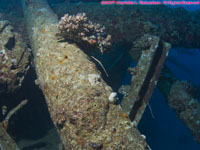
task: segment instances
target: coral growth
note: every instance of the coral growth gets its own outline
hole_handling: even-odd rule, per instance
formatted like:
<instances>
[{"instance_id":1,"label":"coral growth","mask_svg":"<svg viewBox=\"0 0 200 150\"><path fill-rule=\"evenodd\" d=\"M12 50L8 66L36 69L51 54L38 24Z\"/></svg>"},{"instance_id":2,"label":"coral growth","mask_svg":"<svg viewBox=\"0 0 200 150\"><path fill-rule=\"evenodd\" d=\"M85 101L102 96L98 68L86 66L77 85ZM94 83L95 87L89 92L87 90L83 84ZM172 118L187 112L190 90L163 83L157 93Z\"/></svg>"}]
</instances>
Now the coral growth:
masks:
<instances>
[{"instance_id":1,"label":"coral growth","mask_svg":"<svg viewBox=\"0 0 200 150\"><path fill-rule=\"evenodd\" d=\"M84 13L78 13L78 14L74 16L67 14L66 13L64 17L62 17L58 25L57 26L59 30L59 31L57 34L57 35L65 38L66 39L72 40L80 44L91 46L97 48L102 53L108 49L111 45L111 35L106 35L104 29L105 31L105 27L103 27L99 24L93 23L87 19L86 14Z\"/></svg>"}]
</instances>

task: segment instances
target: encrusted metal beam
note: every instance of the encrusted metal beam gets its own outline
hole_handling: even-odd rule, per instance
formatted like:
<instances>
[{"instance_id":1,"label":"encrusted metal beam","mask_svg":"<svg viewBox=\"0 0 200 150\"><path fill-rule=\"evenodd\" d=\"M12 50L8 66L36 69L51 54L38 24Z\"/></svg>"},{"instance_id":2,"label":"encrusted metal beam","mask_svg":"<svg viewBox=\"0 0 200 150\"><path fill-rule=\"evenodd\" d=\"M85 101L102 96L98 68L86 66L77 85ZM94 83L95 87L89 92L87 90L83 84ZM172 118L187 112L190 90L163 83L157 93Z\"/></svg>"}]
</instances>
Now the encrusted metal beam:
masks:
<instances>
[{"instance_id":1,"label":"encrusted metal beam","mask_svg":"<svg viewBox=\"0 0 200 150\"><path fill-rule=\"evenodd\" d=\"M56 35L58 31L56 27L58 21L56 15L52 12L47 3L46 0L33 0L29 1L25 0L21 0L27 25L27 28L33 52L36 71L38 78L38 82L44 94L51 117L61 137L61 139L65 149L78 150L83 149L92 150L96 149L106 150L110 149L115 150L145 150L147 146L145 141L138 131L123 113L121 107L113 103L116 98L115 94L109 86L105 83L95 65L90 59L78 46L73 43L63 42L58 41Z\"/></svg>"},{"instance_id":2,"label":"encrusted metal beam","mask_svg":"<svg viewBox=\"0 0 200 150\"><path fill-rule=\"evenodd\" d=\"M170 44L164 42L158 37L149 35L145 35L133 44L134 48L129 52L134 54L138 49L142 50L142 53L138 62L137 66L134 68L130 68L129 70L132 75L130 90L127 95L125 95L122 101L122 107L124 111L128 114L131 120L131 121L135 121L136 124L138 124L146 107L155 87L166 58L168 54L168 52L170 48Z\"/></svg>"},{"instance_id":3,"label":"encrusted metal beam","mask_svg":"<svg viewBox=\"0 0 200 150\"><path fill-rule=\"evenodd\" d=\"M183 81L185 82L177 81L172 85L170 92L170 93L167 99L169 106L175 110L177 115L185 124L190 130L198 142L199 144L200 142L200 104L197 98L194 93L195 89L195 87L191 84L189 82Z\"/></svg>"}]
</instances>

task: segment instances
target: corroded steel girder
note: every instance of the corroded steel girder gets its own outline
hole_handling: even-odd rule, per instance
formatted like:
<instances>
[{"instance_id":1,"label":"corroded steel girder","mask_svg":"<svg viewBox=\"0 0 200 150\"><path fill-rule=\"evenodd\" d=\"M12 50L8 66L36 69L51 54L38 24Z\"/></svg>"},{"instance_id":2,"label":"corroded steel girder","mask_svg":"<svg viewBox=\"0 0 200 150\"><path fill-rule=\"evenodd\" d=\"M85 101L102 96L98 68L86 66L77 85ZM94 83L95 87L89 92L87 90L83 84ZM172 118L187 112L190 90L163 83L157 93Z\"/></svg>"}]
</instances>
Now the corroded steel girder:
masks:
<instances>
[{"instance_id":1,"label":"corroded steel girder","mask_svg":"<svg viewBox=\"0 0 200 150\"><path fill-rule=\"evenodd\" d=\"M142 50L142 53L138 62L137 66L134 68L130 68L129 70L132 75L131 85L130 90L127 95L123 97L122 103L122 107L124 111L128 114L131 120L136 122L136 124L138 124L146 107L151 96L157 83L160 73L162 69L169 50L171 46L167 43L163 42L159 37L149 35L145 35L133 44L134 46L130 52L131 53L136 53L134 52L139 50L138 49Z\"/></svg>"},{"instance_id":2,"label":"corroded steel girder","mask_svg":"<svg viewBox=\"0 0 200 150\"><path fill-rule=\"evenodd\" d=\"M198 100L194 95L195 88L189 82L183 81L185 82L177 81L172 85L172 86L170 93L167 99L169 106L175 110L177 115L185 124L190 130L198 142L199 144L200 142L200 104Z\"/></svg>"},{"instance_id":3,"label":"corroded steel girder","mask_svg":"<svg viewBox=\"0 0 200 150\"><path fill-rule=\"evenodd\" d=\"M114 150L129 150L133 149L142 150L146 149L147 145L137 129L133 127L133 125L123 113L121 107L109 101L109 97L113 92L111 88L105 83L95 65L83 51L78 46L73 43L63 42L58 42L56 35L58 31L56 25L58 22L56 15L52 12L47 3L46 0L30 0L32 1L21 0L26 20L29 37L33 51L36 71L38 78L38 82L44 94L51 117L61 137L62 142L66 150L69 149L78 150L83 149L92 150L96 149L107 150L111 149Z\"/></svg>"}]
</instances>

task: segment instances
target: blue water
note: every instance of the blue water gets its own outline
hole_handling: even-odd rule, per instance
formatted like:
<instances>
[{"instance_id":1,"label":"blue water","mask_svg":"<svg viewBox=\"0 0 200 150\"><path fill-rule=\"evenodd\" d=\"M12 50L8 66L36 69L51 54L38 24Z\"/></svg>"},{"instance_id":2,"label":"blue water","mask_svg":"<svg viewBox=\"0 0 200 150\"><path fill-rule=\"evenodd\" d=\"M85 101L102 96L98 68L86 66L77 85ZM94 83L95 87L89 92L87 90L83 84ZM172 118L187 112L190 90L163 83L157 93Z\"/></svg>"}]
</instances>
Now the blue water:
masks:
<instances>
[{"instance_id":1,"label":"blue water","mask_svg":"<svg viewBox=\"0 0 200 150\"><path fill-rule=\"evenodd\" d=\"M157 88L154 92L150 101L150 104L153 112L154 118L155 119L153 119L148 107L147 108L144 114L138 127L141 132L147 137L147 141L152 149L153 150L199 150L200 148L200 144L197 143L187 127L176 117L176 113L170 108L168 106L165 99L158 89Z\"/></svg>"},{"instance_id":2,"label":"blue water","mask_svg":"<svg viewBox=\"0 0 200 150\"><path fill-rule=\"evenodd\" d=\"M199 70L200 64L200 50L198 49L190 49L178 48L176 49L171 49L168 56L166 63L166 64L170 69L179 79L180 80L187 80L199 88L200 88L200 68Z\"/></svg>"}]
</instances>

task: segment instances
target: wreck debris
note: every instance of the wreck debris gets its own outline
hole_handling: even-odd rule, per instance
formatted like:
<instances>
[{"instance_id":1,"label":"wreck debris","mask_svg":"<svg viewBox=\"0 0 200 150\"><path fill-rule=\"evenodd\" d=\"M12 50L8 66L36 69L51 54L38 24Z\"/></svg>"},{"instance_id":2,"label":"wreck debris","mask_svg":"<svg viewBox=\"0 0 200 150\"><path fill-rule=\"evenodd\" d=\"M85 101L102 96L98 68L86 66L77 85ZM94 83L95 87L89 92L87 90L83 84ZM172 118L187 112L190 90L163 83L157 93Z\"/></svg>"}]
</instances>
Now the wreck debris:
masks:
<instances>
[{"instance_id":1,"label":"wreck debris","mask_svg":"<svg viewBox=\"0 0 200 150\"><path fill-rule=\"evenodd\" d=\"M74 15L65 14L64 17L62 17L58 25L57 26L59 30L60 31L56 34L58 35L65 38L65 39L72 40L77 43L85 45L89 45L93 47L97 47L100 51L102 53L108 49L111 45L111 35L106 35L105 32L105 27L103 27L99 24L91 23L93 22L89 21L88 20L85 13L78 13L78 14L74 16Z\"/></svg>"},{"instance_id":2,"label":"wreck debris","mask_svg":"<svg viewBox=\"0 0 200 150\"><path fill-rule=\"evenodd\" d=\"M24 100L13 109L9 112L2 123L4 122L8 122L9 120L12 116L14 114L26 104L27 104L28 100Z\"/></svg>"},{"instance_id":3,"label":"wreck debris","mask_svg":"<svg viewBox=\"0 0 200 150\"><path fill-rule=\"evenodd\" d=\"M170 107L175 110L177 115L179 119L183 121L184 123L190 130L195 137L198 143L200 143L199 132L199 126L197 126L199 118L200 113L196 110L199 109L199 105L200 105L198 100L200 97L199 93L200 95L199 89L198 89L193 85L187 81L181 81L173 74L169 68L165 65L160 76L159 81L157 87L162 93L166 99L167 102Z\"/></svg>"},{"instance_id":4,"label":"wreck debris","mask_svg":"<svg viewBox=\"0 0 200 150\"><path fill-rule=\"evenodd\" d=\"M186 125L190 130L198 142L199 144L200 142L200 104L198 100L194 97L194 93L193 95L195 89L194 88L189 82L185 81L176 81L172 86L170 93L167 99L169 106L175 110L177 115Z\"/></svg>"},{"instance_id":5,"label":"wreck debris","mask_svg":"<svg viewBox=\"0 0 200 150\"><path fill-rule=\"evenodd\" d=\"M2 112L2 115L6 115L5 119L1 122L0 123L1 127L5 127L3 128L7 131L9 120L14 114L28 102L28 100L24 100L14 108L7 114L7 111L6 109L6 111L6 112ZM3 107L7 109L7 107L6 106L2 106Z\"/></svg>"},{"instance_id":6,"label":"wreck debris","mask_svg":"<svg viewBox=\"0 0 200 150\"><path fill-rule=\"evenodd\" d=\"M13 93L17 91L22 85L22 83L29 67L29 53L26 49L26 44L23 39L21 34L18 32L12 27L10 22L6 20L0 20L0 102L1 106L0 110L2 110L1 113L0 132L0 149L3 150L19 150L19 149L15 142L9 135L7 132L9 120L12 115L19 109L16 108L20 108L23 106L19 105L8 113L8 109L10 102L6 99L4 99L3 95L7 93Z\"/></svg>"},{"instance_id":7,"label":"wreck debris","mask_svg":"<svg viewBox=\"0 0 200 150\"><path fill-rule=\"evenodd\" d=\"M75 149L73 150L84 149L91 150L96 149L100 149L104 150L109 149L131 150L129 149L145 150L147 146L145 140L141 137L139 132L128 119L123 117L123 113L121 108L119 105L115 105L109 102L109 97L113 90L104 81L101 76L101 74L97 69L94 63L90 61L88 57L76 44L58 41L56 34L58 30L56 26L58 21L45 0L32 0L30 5L25 4L24 0L21 0L26 18L28 32L35 59L35 66L38 78L40 84L46 100L51 117L61 137L65 149ZM42 9L46 7L46 11L38 15L38 10ZM42 29L45 29L45 33L41 34ZM52 79L52 75L57 77ZM63 59L62 63L58 62Z\"/></svg>"},{"instance_id":8,"label":"wreck debris","mask_svg":"<svg viewBox=\"0 0 200 150\"><path fill-rule=\"evenodd\" d=\"M7 131L9 120L15 113L25 105L28 101L29 100L23 100L23 101L10 111L2 122L0 122L0 150L20 150L17 146L16 144L8 134Z\"/></svg>"},{"instance_id":9,"label":"wreck debris","mask_svg":"<svg viewBox=\"0 0 200 150\"><path fill-rule=\"evenodd\" d=\"M26 73L29 68L29 53L26 49L26 45L23 40L20 34L15 32L13 28L8 21L4 20L0 22L0 94L6 92L13 92L20 88L22 84L24 77Z\"/></svg>"},{"instance_id":10,"label":"wreck debris","mask_svg":"<svg viewBox=\"0 0 200 150\"><path fill-rule=\"evenodd\" d=\"M124 112L129 115L129 118L137 124L138 124L146 107L155 87L157 83L158 78L161 71L169 50L170 48L170 44L164 42L158 37L149 35L145 35L138 40L139 41L134 42L134 46L136 46L128 53L135 53L136 48L136 52L139 47L142 51L142 53L138 62L137 66L134 68L130 68L129 70L132 76L131 82L131 86L128 94L124 96L123 100L122 101L122 107ZM140 44L143 43L145 44Z\"/></svg>"}]
</instances>

